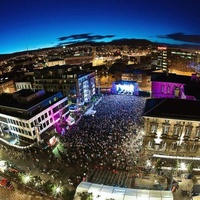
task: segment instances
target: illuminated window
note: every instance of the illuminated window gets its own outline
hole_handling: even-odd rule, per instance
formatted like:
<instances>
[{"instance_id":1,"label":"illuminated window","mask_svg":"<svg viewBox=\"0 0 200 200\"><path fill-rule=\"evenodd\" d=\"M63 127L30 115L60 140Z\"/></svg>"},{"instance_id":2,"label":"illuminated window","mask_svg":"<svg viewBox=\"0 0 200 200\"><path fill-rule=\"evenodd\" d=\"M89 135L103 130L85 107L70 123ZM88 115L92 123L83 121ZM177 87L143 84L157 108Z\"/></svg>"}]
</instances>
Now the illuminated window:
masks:
<instances>
[{"instance_id":1,"label":"illuminated window","mask_svg":"<svg viewBox=\"0 0 200 200\"><path fill-rule=\"evenodd\" d=\"M191 124L188 124L185 128L185 136L190 136L192 131L192 127L193 128Z\"/></svg>"},{"instance_id":2,"label":"illuminated window","mask_svg":"<svg viewBox=\"0 0 200 200\"><path fill-rule=\"evenodd\" d=\"M176 122L178 123L174 125L173 135L175 136L179 136L181 134L182 130L182 125L181 127L180 122Z\"/></svg>"},{"instance_id":3,"label":"illuminated window","mask_svg":"<svg viewBox=\"0 0 200 200\"><path fill-rule=\"evenodd\" d=\"M167 94L170 94L170 86L168 84L167 89Z\"/></svg>"},{"instance_id":4,"label":"illuminated window","mask_svg":"<svg viewBox=\"0 0 200 200\"><path fill-rule=\"evenodd\" d=\"M197 126L196 129L195 137L200 137L200 126Z\"/></svg>"},{"instance_id":5,"label":"illuminated window","mask_svg":"<svg viewBox=\"0 0 200 200\"><path fill-rule=\"evenodd\" d=\"M151 133L156 133L157 132L158 124L156 121L152 121L154 122L151 122Z\"/></svg>"},{"instance_id":6,"label":"illuminated window","mask_svg":"<svg viewBox=\"0 0 200 200\"><path fill-rule=\"evenodd\" d=\"M162 126L162 134L168 134L169 130L170 127L168 126Z\"/></svg>"},{"instance_id":7,"label":"illuminated window","mask_svg":"<svg viewBox=\"0 0 200 200\"><path fill-rule=\"evenodd\" d=\"M164 85L161 85L161 93L164 93Z\"/></svg>"}]
</instances>

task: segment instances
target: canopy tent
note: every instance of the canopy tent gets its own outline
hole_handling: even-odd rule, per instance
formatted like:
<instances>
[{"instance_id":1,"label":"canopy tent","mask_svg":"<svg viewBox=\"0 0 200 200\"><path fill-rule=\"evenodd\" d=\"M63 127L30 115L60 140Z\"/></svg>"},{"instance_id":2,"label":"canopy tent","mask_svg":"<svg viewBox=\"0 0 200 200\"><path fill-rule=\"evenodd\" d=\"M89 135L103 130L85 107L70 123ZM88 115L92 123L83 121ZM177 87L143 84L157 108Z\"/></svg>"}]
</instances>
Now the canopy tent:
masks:
<instances>
[{"instance_id":1,"label":"canopy tent","mask_svg":"<svg viewBox=\"0 0 200 200\"><path fill-rule=\"evenodd\" d=\"M105 200L111 198L117 200L173 200L173 195L171 191L148 190L140 189L134 189L117 187L104 185L90 183L88 182L82 182L77 186L75 197L76 197L78 193L84 192L88 192L93 194L93 199L96 200Z\"/></svg>"},{"instance_id":2,"label":"canopy tent","mask_svg":"<svg viewBox=\"0 0 200 200\"><path fill-rule=\"evenodd\" d=\"M84 115L94 115L96 112L96 110L90 109L88 109L85 113Z\"/></svg>"},{"instance_id":3,"label":"canopy tent","mask_svg":"<svg viewBox=\"0 0 200 200\"><path fill-rule=\"evenodd\" d=\"M66 122L69 124L67 125L73 125L75 123L75 119L71 116L70 115L66 118Z\"/></svg>"}]
</instances>

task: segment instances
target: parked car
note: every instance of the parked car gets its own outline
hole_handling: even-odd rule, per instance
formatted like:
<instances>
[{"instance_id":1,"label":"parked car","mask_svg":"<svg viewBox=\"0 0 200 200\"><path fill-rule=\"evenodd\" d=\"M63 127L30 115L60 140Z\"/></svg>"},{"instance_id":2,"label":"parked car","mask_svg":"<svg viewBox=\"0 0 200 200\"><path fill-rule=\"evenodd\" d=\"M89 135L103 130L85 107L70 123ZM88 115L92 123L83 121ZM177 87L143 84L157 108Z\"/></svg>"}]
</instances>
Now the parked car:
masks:
<instances>
[{"instance_id":1,"label":"parked car","mask_svg":"<svg viewBox=\"0 0 200 200\"><path fill-rule=\"evenodd\" d=\"M0 177L0 187L3 187L9 190L15 189L14 188L10 181L9 181L5 178L4 177Z\"/></svg>"}]
</instances>

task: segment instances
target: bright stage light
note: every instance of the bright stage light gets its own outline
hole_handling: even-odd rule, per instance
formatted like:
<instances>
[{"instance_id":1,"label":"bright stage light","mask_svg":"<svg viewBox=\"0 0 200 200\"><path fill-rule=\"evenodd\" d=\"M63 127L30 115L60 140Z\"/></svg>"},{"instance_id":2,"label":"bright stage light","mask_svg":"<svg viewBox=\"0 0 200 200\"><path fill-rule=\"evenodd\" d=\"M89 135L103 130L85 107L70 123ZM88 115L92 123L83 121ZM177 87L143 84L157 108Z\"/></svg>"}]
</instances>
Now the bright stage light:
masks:
<instances>
[{"instance_id":1,"label":"bright stage light","mask_svg":"<svg viewBox=\"0 0 200 200\"><path fill-rule=\"evenodd\" d=\"M134 85L132 84L120 84L116 85L116 88L117 92L132 93L134 92Z\"/></svg>"}]
</instances>

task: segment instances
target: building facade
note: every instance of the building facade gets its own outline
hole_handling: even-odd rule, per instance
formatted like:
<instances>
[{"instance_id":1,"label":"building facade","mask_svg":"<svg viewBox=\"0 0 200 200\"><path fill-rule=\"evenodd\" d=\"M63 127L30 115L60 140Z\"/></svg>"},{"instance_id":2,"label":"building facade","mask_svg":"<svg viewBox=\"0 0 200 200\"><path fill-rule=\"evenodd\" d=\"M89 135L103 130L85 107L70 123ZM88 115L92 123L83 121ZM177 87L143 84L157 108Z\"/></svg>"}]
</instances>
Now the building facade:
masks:
<instances>
[{"instance_id":1,"label":"building facade","mask_svg":"<svg viewBox=\"0 0 200 200\"><path fill-rule=\"evenodd\" d=\"M158 46L156 50L155 48L152 52L152 65L156 67L156 69L159 69L163 71L163 72L168 71L168 52L169 52L167 48L168 47L161 46L159 48Z\"/></svg>"},{"instance_id":2,"label":"building facade","mask_svg":"<svg viewBox=\"0 0 200 200\"><path fill-rule=\"evenodd\" d=\"M2 94L0 97L0 131L3 135L8 134L14 137L19 141L23 141L28 143L41 142L41 135L47 130L61 123L64 119L68 117L69 111L67 97L64 97L61 92L46 92L43 90L38 91L26 90L21 90L12 94Z\"/></svg>"},{"instance_id":3,"label":"building facade","mask_svg":"<svg viewBox=\"0 0 200 200\"><path fill-rule=\"evenodd\" d=\"M146 155L151 155L157 154L170 156L197 157L200 155L200 120L200 115L197 109L200 105L200 101L177 99L166 99L147 99L145 108L143 116L144 122L144 127L143 148Z\"/></svg>"},{"instance_id":4,"label":"building facade","mask_svg":"<svg viewBox=\"0 0 200 200\"><path fill-rule=\"evenodd\" d=\"M72 103L76 104L81 105L90 101L93 95L95 95L96 91L95 78L95 72L88 72L83 70L70 67L63 66L61 67L57 67L45 68L41 70L38 70L34 71L34 88L37 89L43 89L46 91L51 91L56 92L61 91L64 95L68 97L68 100Z\"/></svg>"},{"instance_id":5,"label":"building facade","mask_svg":"<svg viewBox=\"0 0 200 200\"><path fill-rule=\"evenodd\" d=\"M199 86L199 81L197 76L195 75L197 74L192 74L191 76L187 76L172 74L161 73L157 73L157 74L152 75L151 80L151 97L154 98L172 98L189 99L193 99L193 100L197 99L197 97L194 92L191 92L191 88L198 88Z\"/></svg>"}]
</instances>

